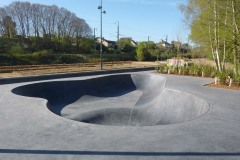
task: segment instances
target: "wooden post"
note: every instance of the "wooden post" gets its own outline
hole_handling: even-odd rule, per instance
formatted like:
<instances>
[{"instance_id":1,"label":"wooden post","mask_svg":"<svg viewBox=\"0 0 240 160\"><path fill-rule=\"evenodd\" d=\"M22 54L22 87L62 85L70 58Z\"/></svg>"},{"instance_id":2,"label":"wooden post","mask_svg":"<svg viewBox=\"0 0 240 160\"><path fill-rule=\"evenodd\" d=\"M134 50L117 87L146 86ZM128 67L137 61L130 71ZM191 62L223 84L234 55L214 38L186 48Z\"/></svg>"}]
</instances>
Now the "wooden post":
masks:
<instances>
[{"instance_id":1,"label":"wooden post","mask_svg":"<svg viewBox=\"0 0 240 160\"><path fill-rule=\"evenodd\" d=\"M233 79L231 77L229 81L229 86L232 86Z\"/></svg>"},{"instance_id":2,"label":"wooden post","mask_svg":"<svg viewBox=\"0 0 240 160\"><path fill-rule=\"evenodd\" d=\"M215 84L219 84L219 77L215 77Z\"/></svg>"}]
</instances>

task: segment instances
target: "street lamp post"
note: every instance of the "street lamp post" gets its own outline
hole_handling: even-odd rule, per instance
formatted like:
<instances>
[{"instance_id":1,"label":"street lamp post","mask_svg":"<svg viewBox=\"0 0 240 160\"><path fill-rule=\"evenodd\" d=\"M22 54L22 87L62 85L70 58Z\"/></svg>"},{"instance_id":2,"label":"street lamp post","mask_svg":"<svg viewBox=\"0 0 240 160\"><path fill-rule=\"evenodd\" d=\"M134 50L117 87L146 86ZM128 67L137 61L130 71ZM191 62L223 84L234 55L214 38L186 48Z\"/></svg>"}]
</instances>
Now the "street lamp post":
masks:
<instances>
[{"instance_id":1,"label":"street lamp post","mask_svg":"<svg viewBox=\"0 0 240 160\"><path fill-rule=\"evenodd\" d=\"M101 42L100 43L100 65L101 71L103 69L102 56L102 49L103 51L102 43L103 39L102 38L102 14L106 14L105 10L104 12L103 9L102 4L102 0L101 1L100 6L98 6L98 8L100 11L100 28L101 32L99 33L101 33L100 38Z\"/></svg>"},{"instance_id":2,"label":"street lamp post","mask_svg":"<svg viewBox=\"0 0 240 160\"><path fill-rule=\"evenodd\" d=\"M149 53L149 43L150 39L149 41L150 37L151 36L148 36L147 49Z\"/></svg>"},{"instance_id":3,"label":"street lamp post","mask_svg":"<svg viewBox=\"0 0 240 160\"><path fill-rule=\"evenodd\" d=\"M97 28L94 28L94 53L96 53L96 34Z\"/></svg>"},{"instance_id":4,"label":"street lamp post","mask_svg":"<svg viewBox=\"0 0 240 160\"><path fill-rule=\"evenodd\" d=\"M119 51L120 50L119 45L119 35L120 37L119 28L119 20L117 23L117 50Z\"/></svg>"}]
</instances>

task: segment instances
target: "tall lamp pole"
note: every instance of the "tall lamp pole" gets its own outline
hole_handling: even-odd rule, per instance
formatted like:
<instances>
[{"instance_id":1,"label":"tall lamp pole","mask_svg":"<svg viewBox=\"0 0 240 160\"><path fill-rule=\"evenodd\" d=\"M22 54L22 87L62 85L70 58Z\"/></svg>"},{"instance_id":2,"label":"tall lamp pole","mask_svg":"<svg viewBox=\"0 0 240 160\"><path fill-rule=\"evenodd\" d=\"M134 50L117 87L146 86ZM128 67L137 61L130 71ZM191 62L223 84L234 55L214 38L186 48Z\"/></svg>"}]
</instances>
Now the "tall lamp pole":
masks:
<instances>
[{"instance_id":1,"label":"tall lamp pole","mask_svg":"<svg viewBox=\"0 0 240 160\"><path fill-rule=\"evenodd\" d=\"M117 23L117 49L119 52L120 47L119 49L119 40L120 36L119 27L119 20Z\"/></svg>"},{"instance_id":2,"label":"tall lamp pole","mask_svg":"<svg viewBox=\"0 0 240 160\"><path fill-rule=\"evenodd\" d=\"M97 28L94 28L94 51L96 54L96 32Z\"/></svg>"},{"instance_id":3,"label":"tall lamp pole","mask_svg":"<svg viewBox=\"0 0 240 160\"><path fill-rule=\"evenodd\" d=\"M102 38L102 14L106 14L105 10L104 12L103 9L102 4L102 0L101 1L100 6L98 6L98 8L100 11L100 28L101 32L99 33L101 33L100 38L101 38L100 47L100 65L101 71L103 69L102 56L102 49L103 51L102 43L103 39Z\"/></svg>"},{"instance_id":4,"label":"tall lamp pole","mask_svg":"<svg viewBox=\"0 0 240 160\"><path fill-rule=\"evenodd\" d=\"M149 52L149 43L150 39L149 41L150 37L151 36L148 36L147 49Z\"/></svg>"}]
</instances>

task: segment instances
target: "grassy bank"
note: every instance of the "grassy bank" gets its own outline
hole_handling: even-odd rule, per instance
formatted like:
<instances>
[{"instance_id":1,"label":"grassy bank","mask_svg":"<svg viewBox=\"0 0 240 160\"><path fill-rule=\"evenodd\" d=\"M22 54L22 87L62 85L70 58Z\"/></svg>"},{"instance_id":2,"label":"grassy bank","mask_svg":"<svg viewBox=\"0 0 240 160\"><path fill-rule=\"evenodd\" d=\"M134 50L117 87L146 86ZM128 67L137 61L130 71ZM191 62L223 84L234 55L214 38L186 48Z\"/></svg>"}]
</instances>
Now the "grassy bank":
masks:
<instances>
[{"instance_id":1,"label":"grassy bank","mask_svg":"<svg viewBox=\"0 0 240 160\"><path fill-rule=\"evenodd\" d=\"M3 66L24 65L30 65L51 64L67 64L82 63L93 62L97 62L101 59L99 54L86 54L88 55L82 54L55 54L49 53L46 51L42 51L40 52L36 52L32 54L0 54L0 65ZM102 59L104 62L115 61L131 61L135 60L135 56L136 55L132 54L120 53L122 54L103 54Z\"/></svg>"}]
</instances>

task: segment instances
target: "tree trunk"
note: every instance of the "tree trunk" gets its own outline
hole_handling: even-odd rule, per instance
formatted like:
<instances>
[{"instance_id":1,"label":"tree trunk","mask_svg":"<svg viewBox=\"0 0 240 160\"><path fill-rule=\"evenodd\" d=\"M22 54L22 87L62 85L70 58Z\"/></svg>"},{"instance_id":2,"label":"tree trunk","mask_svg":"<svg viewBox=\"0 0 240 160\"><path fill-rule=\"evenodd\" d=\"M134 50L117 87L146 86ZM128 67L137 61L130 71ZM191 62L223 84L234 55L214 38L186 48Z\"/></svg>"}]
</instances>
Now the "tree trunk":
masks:
<instances>
[{"instance_id":1,"label":"tree trunk","mask_svg":"<svg viewBox=\"0 0 240 160\"><path fill-rule=\"evenodd\" d=\"M226 32L225 30L225 35L223 36L225 36L224 40L223 53L223 54L222 69L225 70L226 66L226 41L227 35L226 37ZM227 3L225 10L227 11L225 13L225 17L224 26L227 27L228 13L228 9L227 9L229 5L228 0Z\"/></svg>"},{"instance_id":2,"label":"tree trunk","mask_svg":"<svg viewBox=\"0 0 240 160\"><path fill-rule=\"evenodd\" d=\"M214 52L217 64L216 63L218 71L222 72L220 71L222 71L221 66L219 54L219 37L218 33L219 35L218 31L219 29L218 18L217 13L218 15L216 0L214 0L214 19L215 17L214 22L214 50L215 50Z\"/></svg>"},{"instance_id":3,"label":"tree trunk","mask_svg":"<svg viewBox=\"0 0 240 160\"><path fill-rule=\"evenodd\" d=\"M238 43L239 30L238 27L236 20L237 15L235 14L237 14L236 11L236 0L232 0L232 13L233 17L232 15L233 25L233 46L234 62L234 72L235 76L240 73L238 73L239 67L238 69L239 65L239 58Z\"/></svg>"}]
</instances>

